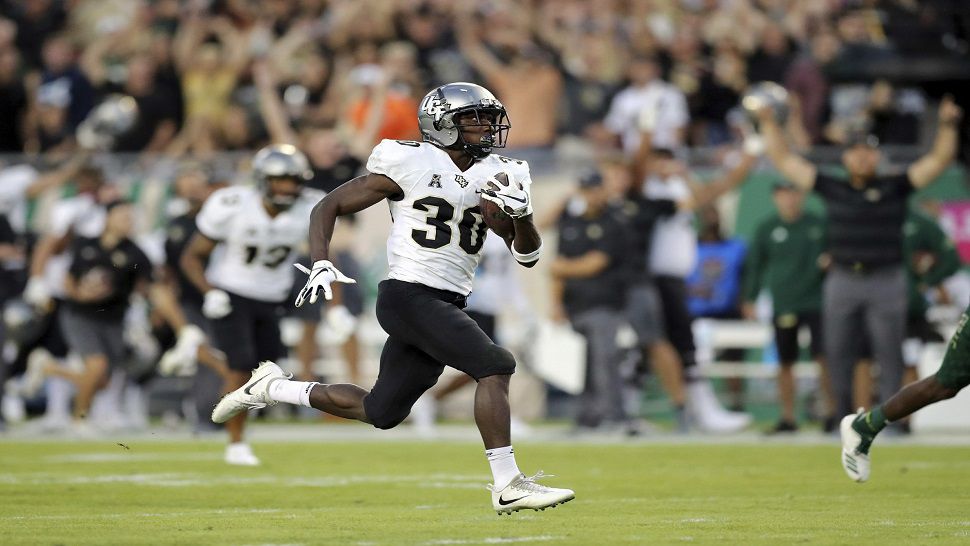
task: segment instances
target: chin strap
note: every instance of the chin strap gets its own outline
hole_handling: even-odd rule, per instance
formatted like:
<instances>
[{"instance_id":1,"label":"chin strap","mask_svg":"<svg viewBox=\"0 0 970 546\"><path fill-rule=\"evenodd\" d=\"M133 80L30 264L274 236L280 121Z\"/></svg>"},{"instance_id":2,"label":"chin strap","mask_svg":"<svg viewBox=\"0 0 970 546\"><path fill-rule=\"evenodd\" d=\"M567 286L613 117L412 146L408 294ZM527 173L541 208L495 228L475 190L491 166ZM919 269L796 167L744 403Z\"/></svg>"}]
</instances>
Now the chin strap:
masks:
<instances>
[{"instance_id":1,"label":"chin strap","mask_svg":"<svg viewBox=\"0 0 970 546\"><path fill-rule=\"evenodd\" d=\"M529 253L523 254L516 251L514 244L511 246L511 250L512 254L516 261L522 264L532 263L538 260L540 256L542 248L542 244L540 242L540 246L533 251Z\"/></svg>"}]
</instances>

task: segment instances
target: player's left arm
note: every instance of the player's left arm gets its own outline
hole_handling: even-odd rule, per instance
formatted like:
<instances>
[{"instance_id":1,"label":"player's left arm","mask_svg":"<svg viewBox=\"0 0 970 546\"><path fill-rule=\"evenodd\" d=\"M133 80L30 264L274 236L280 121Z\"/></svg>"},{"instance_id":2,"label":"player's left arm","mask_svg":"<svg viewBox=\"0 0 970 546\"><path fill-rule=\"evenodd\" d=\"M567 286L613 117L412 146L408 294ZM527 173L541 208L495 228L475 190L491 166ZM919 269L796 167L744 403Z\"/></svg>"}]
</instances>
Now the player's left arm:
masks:
<instances>
[{"instance_id":1,"label":"player's left arm","mask_svg":"<svg viewBox=\"0 0 970 546\"><path fill-rule=\"evenodd\" d=\"M907 171L908 177L914 188L920 189L928 185L942 173L953 159L956 153L958 141L958 128L963 109L956 105L951 95L947 95L940 104L939 111L939 125L933 146L929 152L910 166Z\"/></svg>"}]
</instances>

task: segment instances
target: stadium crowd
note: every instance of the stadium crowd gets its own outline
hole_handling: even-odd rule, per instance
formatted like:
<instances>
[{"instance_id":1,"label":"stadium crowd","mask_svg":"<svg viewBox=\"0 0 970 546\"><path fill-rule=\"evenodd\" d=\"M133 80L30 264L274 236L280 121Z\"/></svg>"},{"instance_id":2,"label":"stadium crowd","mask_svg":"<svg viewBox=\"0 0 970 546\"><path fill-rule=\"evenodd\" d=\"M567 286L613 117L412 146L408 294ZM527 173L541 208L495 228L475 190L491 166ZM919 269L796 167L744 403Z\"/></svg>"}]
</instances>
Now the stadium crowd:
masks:
<instances>
[{"instance_id":1,"label":"stadium crowd","mask_svg":"<svg viewBox=\"0 0 970 546\"><path fill-rule=\"evenodd\" d=\"M619 426L633 434L641 432L636 384L649 364L671 402L680 429L739 430L751 423L738 400L733 411L724 410L707 381L691 371L697 365L691 323L693 317L755 318L752 306L762 285L792 308L774 311L775 325L787 330L819 321L822 279L826 257L816 232L824 220L802 214L803 192L781 181L772 194L779 211L745 246L732 239L711 204L740 186L757 163L758 151L740 147L753 122L738 105L751 84L767 81L783 85L791 97L785 133L795 151L810 152L815 146L856 145L859 133L873 136L880 145L926 146L937 127L935 103L943 88L904 70L921 58L934 81L965 78L970 12L949 1L640 0L451 2L444 0L208 0L106 1L8 0L0 3L0 153L11 154L0 169L0 301L9 302L4 317L35 316L19 302L38 308L65 304L65 340L48 337L52 318L32 332L15 331L3 354L9 398L31 398L46 375L46 410L53 426L67 423L72 393L96 392L114 367L129 372L118 377L114 413L133 417L127 425L144 426L144 413L117 410L127 392L134 400L167 347L180 352L170 358L203 362L193 389L194 419L203 427L224 374L217 351L210 351L168 308L202 304L198 294L185 294L178 254L207 193L224 184L247 183L250 154L268 143L293 142L307 154L314 175L307 185L328 192L358 173L380 139L421 140L415 113L427 90L450 81L475 81L492 90L507 108L512 127L504 155L529 160L538 175L574 152L599 167L579 177L577 193L537 208L545 228L558 231L560 248L550 267L554 319L567 320L590 342L588 382L576 420L580 430ZM153 260L160 273L115 279L110 296L130 322L123 330L129 349L119 346L115 330L93 348L84 302L104 297L97 285L64 285L63 277L81 279L98 259L77 240L138 238L132 223L169 241L162 251L131 249L125 264ZM958 265L950 247L935 232L925 247L909 247L913 313L925 313L926 299ZM138 118L106 154L86 144L77 129L99 102L118 94L134 98ZM713 182L694 185L688 158L696 149L712 149L721 166ZM797 429L792 378L783 374L779 393L783 409L778 432ZM155 190L164 186L151 222L131 218L126 202ZM301 374L311 376L317 318L309 317L298 348ZM624 320L637 332L636 354L626 359L610 338ZM770 248L777 224L798 225L793 249ZM72 369L53 364L72 352L105 357ZM800 271L805 293L788 295L781 271ZM713 254L730 273L704 275L694 264ZM782 363L798 359L790 332L777 338ZM705 227L699 244L693 226L696 211ZM337 313L360 315L364 304L352 304ZM359 359L348 330L347 360ZM339 331L354 322L330 316ZM132 292L152 304L130 304ZM159 297L156 283L176 291ZM823 357L813 334L813 356ZM831 405L821 417L837 418ZM152 331L169 330L151 342Z\"/></svg>"}]
</instances>

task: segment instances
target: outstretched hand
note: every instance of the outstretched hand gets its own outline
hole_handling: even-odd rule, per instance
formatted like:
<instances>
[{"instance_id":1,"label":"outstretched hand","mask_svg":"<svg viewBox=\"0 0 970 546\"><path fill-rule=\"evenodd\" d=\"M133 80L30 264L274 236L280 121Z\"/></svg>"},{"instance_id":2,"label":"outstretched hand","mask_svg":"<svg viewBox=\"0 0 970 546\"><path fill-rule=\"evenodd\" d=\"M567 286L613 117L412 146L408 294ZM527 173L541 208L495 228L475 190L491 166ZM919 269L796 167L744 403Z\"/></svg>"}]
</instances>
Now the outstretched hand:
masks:
<instances>
[{"instance_id":1,"label":"outstretched hand","mask_svg":"<svg viewBox=\"0 0 970 546\"><path fill-rule=\"evenodd\" d=\"M331 300L333 296L331 285L334 281L351 284L355 284L356 280L350 278L341 273L329 260L320 260L313 263L312 271L301 264L293 264L297 269L308 275L308 279L304 287L298 295L295 301L295 306L300 307L308 300L310 304L314 304L318 300L321 289L326 300Z\"/></svg>"}]
</instances>

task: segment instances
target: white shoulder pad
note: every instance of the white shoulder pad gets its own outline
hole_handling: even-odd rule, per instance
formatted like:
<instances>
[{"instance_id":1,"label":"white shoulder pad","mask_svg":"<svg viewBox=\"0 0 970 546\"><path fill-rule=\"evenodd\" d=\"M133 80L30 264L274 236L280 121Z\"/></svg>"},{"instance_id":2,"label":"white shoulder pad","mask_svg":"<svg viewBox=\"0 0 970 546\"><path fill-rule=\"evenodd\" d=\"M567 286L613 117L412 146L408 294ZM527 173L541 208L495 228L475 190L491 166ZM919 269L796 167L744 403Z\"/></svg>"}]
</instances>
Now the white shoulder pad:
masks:
<instances>
[{"instance_id":1,"label":"white shoulder pad","mask_svg":"<svg viewBox=\"0 0 970 546\"><path fill-rule=\"evenodd\" d=\"M232 217L241 207L254 190L244 187L234 186L217 190L208 197L196 218L196 223L200 232L207 237L214 240L224 240L228 235Z\"/></svg>"},{"instance_id":2,"label":"white shoulder pad","mask_svg":"<svg viewBox=\"0 0 970 546\"><path fill-rule=\"evenodd\" d=\"M421 158L425 155L425 146L431 145L415 141L395 140L384 139L374 148L367 162L366 168L369 172L386 176L399 185L403 191L408 192L419 179L408 176L416 170L424 170L427 166Z\"/></svg>"}]
</instances>

